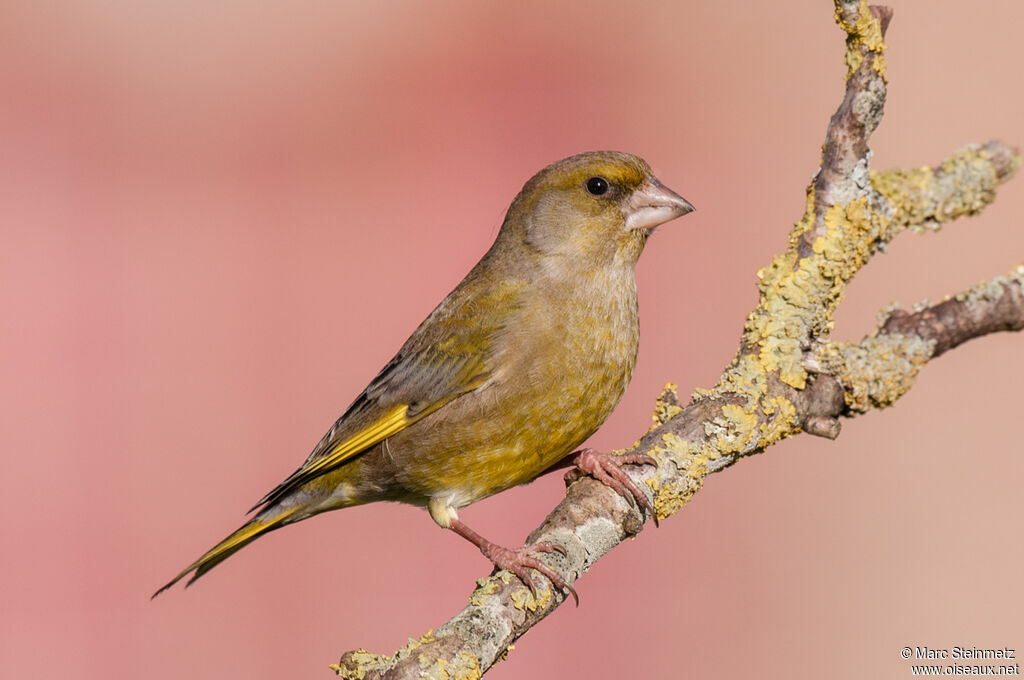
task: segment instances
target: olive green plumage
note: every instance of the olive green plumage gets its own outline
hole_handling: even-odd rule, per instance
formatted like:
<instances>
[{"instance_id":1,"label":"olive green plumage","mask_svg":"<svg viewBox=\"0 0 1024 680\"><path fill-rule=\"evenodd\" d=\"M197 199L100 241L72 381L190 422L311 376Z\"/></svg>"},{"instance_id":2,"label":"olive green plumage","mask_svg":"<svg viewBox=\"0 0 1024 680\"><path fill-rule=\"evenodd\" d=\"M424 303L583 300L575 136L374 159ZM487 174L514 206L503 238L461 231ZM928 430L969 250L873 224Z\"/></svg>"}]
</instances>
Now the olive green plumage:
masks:
<instances>
[{"instance_id":1,"label":"olive green plumage","mask_svg":"<svg viewBox=\"0 0 1024 680\"><path fill-rule=\"evenodd\" d=\"M569 454L604 422L626 390L638 352L638 314L634 267L654 226L692 210L685 201L659 183L644 160L618 152L589 152L555 162L530 179L512 203L494 244L460 284L442 301L321 440L303 466L260 501L257 514L249 522L180 573L163 590L194 570L193 580L263 533L324 511L381 500L398 501L427 507L439 525L449 527L459 508L537 477Z\"/></svg>"}]
</instances>

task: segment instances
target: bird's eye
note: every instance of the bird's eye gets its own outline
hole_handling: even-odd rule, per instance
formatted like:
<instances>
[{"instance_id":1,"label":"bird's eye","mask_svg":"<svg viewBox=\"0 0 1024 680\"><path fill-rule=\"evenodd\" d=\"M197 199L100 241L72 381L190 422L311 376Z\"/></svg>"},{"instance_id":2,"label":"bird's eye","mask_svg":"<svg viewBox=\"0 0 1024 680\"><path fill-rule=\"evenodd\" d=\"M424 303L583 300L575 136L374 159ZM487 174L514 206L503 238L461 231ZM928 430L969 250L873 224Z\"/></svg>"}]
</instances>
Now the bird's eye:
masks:
<instances>
[{"instance_id":1,"label":"bird's eye","mask_svg":"<svg viewBox=\"0 0 1024 680\"><path fill-rule=\"evenodd\" d=\"M605 194L609 188L609 184L607 180L601 177L596 176L588 179L585 184L587 191L591 194L597 196Z\"/></svg>"}]
</instances>

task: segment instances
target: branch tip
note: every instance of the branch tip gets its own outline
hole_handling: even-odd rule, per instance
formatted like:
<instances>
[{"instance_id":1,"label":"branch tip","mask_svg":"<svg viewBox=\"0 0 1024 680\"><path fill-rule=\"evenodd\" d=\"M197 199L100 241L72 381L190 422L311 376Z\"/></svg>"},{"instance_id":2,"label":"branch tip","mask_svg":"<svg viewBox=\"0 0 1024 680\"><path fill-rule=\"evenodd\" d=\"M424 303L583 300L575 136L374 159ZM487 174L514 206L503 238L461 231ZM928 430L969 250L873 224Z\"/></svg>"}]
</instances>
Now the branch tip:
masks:
<instances>
[{"instance_id":1,"label":"branch tip","mask_svg":"<svg viewBox=\"0 0 1024 680\"><path fill-rule=\"evenodd\" d=\"M841 422L836 418L819 416L810 418L806 421L803 427L803 431L809 434L831 440L837 439L841 431Z\"/></svg>"}]
</instances>

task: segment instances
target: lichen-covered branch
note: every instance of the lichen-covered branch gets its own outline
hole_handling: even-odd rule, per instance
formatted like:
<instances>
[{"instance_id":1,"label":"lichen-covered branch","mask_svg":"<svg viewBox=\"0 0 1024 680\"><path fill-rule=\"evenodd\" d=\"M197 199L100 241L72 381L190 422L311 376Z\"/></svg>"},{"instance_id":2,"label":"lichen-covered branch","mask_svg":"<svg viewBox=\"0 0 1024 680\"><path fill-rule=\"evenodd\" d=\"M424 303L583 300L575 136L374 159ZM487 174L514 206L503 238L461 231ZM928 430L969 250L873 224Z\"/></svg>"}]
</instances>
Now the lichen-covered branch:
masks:
<instances>
[{"instance_id":1,"label":"lichen-covered branch","mask_svg":"<svg viewBox=\"0 0 1024 680\"><path fill-rule=\"evenodd\" d=\"M667 518L683 508L709 475L800 431L833 439L840 433L840 419L890 405L910 388L919 370L930 360L972 338L996 331L1024 329L1024 266L933 305L921 303L911 312L887 310L876 332L857 343L832 342L833 315L850 281L887 243L906 230L937 229L945 222L977 213L994 200L998 185L1011 177L1021 163L1018 153L999 141L965 147L937 166L875 173L870 169L869 137L881 120L886 92L884 36L892 11L867 5L864 0L835 0L837 22L847 35L845 97L830 122L819 172L806 190L805 212L790 234L788 249L759 271L760 302L748 316L738 352L714 388L699 391L683 406L671 384L658 401L652 426L629 450L652 456L659 465L631 468L630 475L649 492L658 518ZM565 601L566 594L543 587L537 596L507 572L480 579L466 607L448 622L386 657L361 650L346 653L334 668L346 678L478 678L505 655L517 638ZM643 528L644 513L602 483L585 477L569 486L566 496L527 541L549 541L563 547L566 554L548 553L542 558L571 584L608 551Z\"/></svg>"},{"instance_id":2,"label":"lichen-covered branch","mask_svg":"<svg viewBox=\"0 0 1024 680\"><path fill-rule=\"evenodd\" d=\"M825 372L839 379L845 391L846 415L889 406L910 388L920 368L927 362L968 340L998 331L1018 331L1024 328L1024 262L1004 276L999 276L952 296L935 305L919 304L912 313L897 309L887 310L877 334L858 343L830 343L822 351Z\"/></svg>"}]
</instances>

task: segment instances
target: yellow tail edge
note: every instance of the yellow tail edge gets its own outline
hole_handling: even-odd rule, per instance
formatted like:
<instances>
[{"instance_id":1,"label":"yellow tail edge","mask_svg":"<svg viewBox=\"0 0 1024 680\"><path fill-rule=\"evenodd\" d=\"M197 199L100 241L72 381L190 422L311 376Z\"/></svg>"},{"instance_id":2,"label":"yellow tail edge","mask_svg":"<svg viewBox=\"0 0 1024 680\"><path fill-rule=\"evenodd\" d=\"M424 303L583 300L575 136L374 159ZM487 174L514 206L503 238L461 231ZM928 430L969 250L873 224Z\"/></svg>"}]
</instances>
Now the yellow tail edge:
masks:
<instances>
[{"instance_id":1,"label":"yellow tail edge","mask_svg":"<svg viewBox=\"0 0 1024 680\"><path fill-rule=\"evenodd\" d=\"M182 571L169 582L154 593L151 599L170 588L191 572L195 572L191 579L186 583L186 588L210 570L252 541L262 535L279 527L299 509L294 507L268 518L255 517L227 537Z\"/></svg>"}]
</instances>

